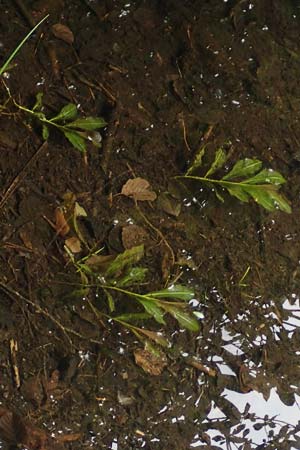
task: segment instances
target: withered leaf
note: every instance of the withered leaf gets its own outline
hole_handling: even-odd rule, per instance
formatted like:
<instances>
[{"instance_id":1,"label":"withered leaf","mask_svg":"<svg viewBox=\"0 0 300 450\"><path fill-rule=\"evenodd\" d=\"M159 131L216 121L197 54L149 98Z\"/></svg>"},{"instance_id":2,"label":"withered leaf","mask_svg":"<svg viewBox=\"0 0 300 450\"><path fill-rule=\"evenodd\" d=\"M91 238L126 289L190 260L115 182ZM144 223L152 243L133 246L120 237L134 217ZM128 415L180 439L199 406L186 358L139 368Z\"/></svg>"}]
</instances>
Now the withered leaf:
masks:
<instances>
[{"instance_id":1,"label":"withered leaf","mask_svg":"<svg viewBox=\"0 0 300 450\"><path fill-rule=\"evenodd\" d=\"M57 38L62 40L68 44L73 44L74 40L74 36L72 30L71 32L70 28L65 25L60 23L55 23L51 28L53 35Z\"/></svg>"},{"instance_id":2,"label":"withered leaf","mask_svg":"<svg viewBox=\"0 0 300 450\"><path fill-rule=\"evenodd\" d=\"M81 248L81 243L77 236L76 238L75 236L73 237L69 237L71 238L66 239L65 244L71 252L75 254L76 253L80 253L82 249Z\"/></svg>"},{"instance_id":3,"label":"withered leaf","mask_svg":"<svg viewBox=\"0 0 300 450\"><path fill-rule=\"evenodd\" d=\"M162 193L158 198L158 205L157 203L158 208L162 210L168 214L173 216L178 217L181 211L181 204L178 199L173 198L170 194L166 193Z\"/></svg>"},{"instance_id":4,"label":"withered leaf","mask_svg":"<svg viewBox=\"0 0 300 450\"><path fill-rule=\"evenodd\" d=\"M149 235L146 230L142 227L137 225L131 224L133 225L128 225L123 227L122 230L122 243L125 249L129 249L136 246L143 244L147 241L149 240Z\"/></svg>"},{"instance_id":5,"label":"withered leaf","mask_svg":"<svg viewBox=\"0 0 300 450\"><path fill-rule=\"evenodd\" d=\"M146 372L152 375L157 376L161 374L164 368L168 364L165 356L161 351L159 355L155 354L151 351L144 349L138 349L134 351L134 355L136 364L142 368Z\"/></svg>"},{"instance_id":6,"label":"withered leaf","mask_svg":"<svg viewBox=\"0 0 300 450\"><path fill-rule=\"evenodd\" d=\"M137 201L154 201L157 196L155 192L149 189L150 183L146 180L142 178L138 177L133 179L129 179L122 187L121 194L132 198Z\"/></svg>"},{"instance_id":7,"label":"withered leaf","mask_svg":"<svg viewBox=\"0 0 300 450\"><path fill-rule=\"evenodd\" d=\"M57 234L61 235L62 237L66 236L69 232L70 231L70 227L61 208L60 209L59 207L55 209L55 227Z\"/></svg>"}]
</instances>

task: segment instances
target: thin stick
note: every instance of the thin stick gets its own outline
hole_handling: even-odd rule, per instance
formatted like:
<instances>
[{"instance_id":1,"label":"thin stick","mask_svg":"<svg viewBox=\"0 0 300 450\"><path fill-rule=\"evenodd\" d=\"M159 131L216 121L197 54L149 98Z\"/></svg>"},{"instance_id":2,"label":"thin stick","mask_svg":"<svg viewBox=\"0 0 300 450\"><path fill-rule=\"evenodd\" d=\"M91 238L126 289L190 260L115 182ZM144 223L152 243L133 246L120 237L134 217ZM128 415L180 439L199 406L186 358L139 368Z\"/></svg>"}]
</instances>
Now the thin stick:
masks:
<instances>
[{"instance_id":1,"label":"thin stick","mask_svg":"<svg viewBox=\"0 0 300 450\"><path fill-rule=\"evenodd\" d=\"M48 147L48 143L45 141L38 149L34 154L27 162L24 167L14 179L4 193L0 202L0 210L2 209L8 200L25 178L27 174L29 167L36 162L36 161L44 149Z\"/></svg>"}]
</instances>

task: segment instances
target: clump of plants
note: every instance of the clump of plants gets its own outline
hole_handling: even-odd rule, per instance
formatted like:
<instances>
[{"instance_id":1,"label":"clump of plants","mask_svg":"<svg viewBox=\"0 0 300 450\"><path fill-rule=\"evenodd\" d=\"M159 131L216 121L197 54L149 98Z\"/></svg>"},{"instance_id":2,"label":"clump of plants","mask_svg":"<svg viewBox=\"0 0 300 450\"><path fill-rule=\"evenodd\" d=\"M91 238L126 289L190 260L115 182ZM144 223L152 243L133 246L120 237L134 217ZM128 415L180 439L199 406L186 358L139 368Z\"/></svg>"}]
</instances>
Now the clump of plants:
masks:
<instances>
[{"instance_id":1,"label":"clump of plants","mask_svg":"<svg viewBox=\"0 0 300 450\"><path fill-rule=\"evenodd\" d=\"M222 191L227 190L229 194L237 198L241 201L247 203L252 199L268 211L280 210L291 214L291 207L287 199L279 192L280 186L286 182L285 178L277 171L267 168L263 168L263 164L261 160L248 158L242 159L236 162L232 168L226 174L219 178L212 177L216 172L223 168L228 159L228 155L222 147L216 151L214 161L204 175L197 175L197 172L202 169L205 152L205 145L197 153L191 165L185 175L176 177L177 179L188 180L188 179L200 182L212 187L217 197L220 201L224 202Z\"/></svg>"}]
</instances>

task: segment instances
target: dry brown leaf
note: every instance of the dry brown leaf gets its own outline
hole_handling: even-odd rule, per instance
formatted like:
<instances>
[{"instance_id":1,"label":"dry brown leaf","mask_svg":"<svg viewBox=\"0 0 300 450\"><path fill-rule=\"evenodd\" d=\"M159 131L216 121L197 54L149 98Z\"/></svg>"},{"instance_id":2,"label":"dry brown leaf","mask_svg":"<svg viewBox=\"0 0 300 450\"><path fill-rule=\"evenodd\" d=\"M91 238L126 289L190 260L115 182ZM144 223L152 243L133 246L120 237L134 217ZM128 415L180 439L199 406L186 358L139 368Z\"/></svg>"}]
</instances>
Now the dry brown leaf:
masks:
<instances>
[{"instance_id":1,"label":"dry brown leaf","mask_svg":"<svg viewBox=\"0 0 300 450\"><path fill-rule=\"evenodd\" d=\"M160 351L160 355L156 355L152 352L144 349L137 349L134 353L135 360L136 364L142 368L146 372L152 375L157 376L161 374L164 368L168 364L165 355Z\"/></svg>"},{"instance_id":2,"label":"dry brown leaf","mask_svg":"<svg viewBox=\"0 0 300 450\"><path fill-rule=\"evenodd\" d=\"M74 36L72 31L71 31L69 27L60 23L56 23L58 24L54 24L51 28L53 35L57 38L62 40L68 44L73 44L74 40Z\"/></svg>"},{"instance_id":3,"label":"dry brown leaf","mask_svg":"<svg viewBox=\"0 0 300 450\"><path fill-rule=\"evenodd\" d=\"M145 244L145 242L149 241L149 235L146 230L142 227L137 225L131 224L133 225L128 225L123 227L122 230L122 243L125 249L129 249L136 246L143 244Z\"/></svg>"},{"instance_id":4,"label":"dry brown leaf","mask_svg":"<svg viewBox=\"0 0 300 450\"><path fill-rule=\"evenodd\" d=\"M155 192L149 189L150 185L148 181L142 178L138 177L136 178L130 179L123 185L122 189L121 194L132 198L137 201L154 201L157 196Z\"/></svg>"},{"instance_id":5,"label":"dry brown leaf","mask_svg":"<svg viewBox=\"0 0 300 450\"><path fill-rule=\"evenodd\" d=\"M55 211L55 227L57 234L61 235L62 237L66 236L69 232L70 231L70 227L61 208L57 207Z\"/></svg>"},{"instance_id":6,"label":"dry brown leaf","mask_svg":"<svg viewBox=\"0 0 300 450\"><path fill-rule=\"evenodd\" d=\"M81 243L78 237L69 237L71 238L66 239L65 244L71 252L75 254L76 253L80 253L82 249L81 248Z\"/></svg>"}]
</instances>

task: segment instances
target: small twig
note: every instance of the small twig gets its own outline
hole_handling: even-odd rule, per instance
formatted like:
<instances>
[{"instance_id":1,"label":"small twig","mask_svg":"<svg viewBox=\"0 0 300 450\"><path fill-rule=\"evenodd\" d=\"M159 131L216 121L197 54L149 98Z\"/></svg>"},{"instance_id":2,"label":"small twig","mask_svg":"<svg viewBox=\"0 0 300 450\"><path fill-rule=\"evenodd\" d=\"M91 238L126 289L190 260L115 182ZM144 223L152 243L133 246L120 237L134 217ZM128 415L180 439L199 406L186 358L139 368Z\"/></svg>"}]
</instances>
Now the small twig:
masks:
<instances>
[{"instance_id":1,"label":"small twig","mask_svg":"<svg viewBox=\"0 0 300 450\"><path fill-rule=\"evenodd\" d=\"M0 210L2 209L8 200L18 187L25 178L27 174L29 167L35 163L42 152L48 145L46 141L38 148L38 149L34 154L27 162L24 167L14 179L4 193L0 202Z\"/></svg>"}]
</instances>

